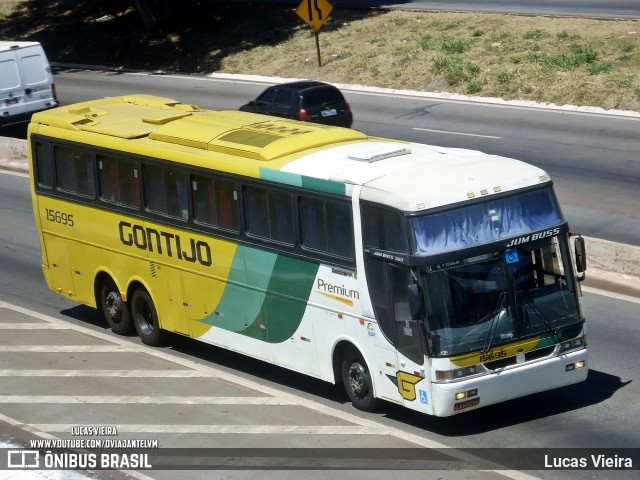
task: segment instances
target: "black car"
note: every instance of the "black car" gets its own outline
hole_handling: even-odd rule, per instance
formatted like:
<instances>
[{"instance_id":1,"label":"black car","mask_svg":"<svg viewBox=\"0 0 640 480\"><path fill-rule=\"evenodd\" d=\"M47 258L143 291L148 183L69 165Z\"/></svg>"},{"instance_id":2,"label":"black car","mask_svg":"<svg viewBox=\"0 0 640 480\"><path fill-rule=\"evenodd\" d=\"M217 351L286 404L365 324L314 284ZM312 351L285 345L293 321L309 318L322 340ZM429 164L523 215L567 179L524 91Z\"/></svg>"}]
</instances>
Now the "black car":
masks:
<instances>
[{"instance_id":1,"label":"black car","mask_svg":"<svg viewBox=\"0 0 640 480\"><path fill-rule=\"evenodd\" d=\"M298 120L347 127L351 127L353 119L350 107L339 89L332 85L317 81L296 81L269 87L254 100L240 107L241 111L264 114Z\"/></svg>"}]
</instances>

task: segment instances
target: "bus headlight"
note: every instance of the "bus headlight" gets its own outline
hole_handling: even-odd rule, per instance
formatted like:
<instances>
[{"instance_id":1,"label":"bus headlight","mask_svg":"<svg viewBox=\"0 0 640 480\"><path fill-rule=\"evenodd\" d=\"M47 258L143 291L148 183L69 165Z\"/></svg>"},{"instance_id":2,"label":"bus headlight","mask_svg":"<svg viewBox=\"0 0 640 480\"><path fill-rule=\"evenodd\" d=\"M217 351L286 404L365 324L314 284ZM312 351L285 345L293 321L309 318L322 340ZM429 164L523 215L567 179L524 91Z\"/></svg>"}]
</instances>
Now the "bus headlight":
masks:
<instances>
[{"instance_id":1,"label":"bus headlight","mask_svg":"<svg viewBox=\"0 0 640 480\"><path fill-rule=\"evenodd\" d=\"M580 361L576 362L565 366L565 371L567 372L586 367L586 362L583 360Z\"/></svg>"},{"instance_id":2,"label":"bus headlight","mask_svg":"<svg viewBox=\"0 0 640 480\"><path fill-rule=\"evenodd\" d=\"M449 370L436 370L436 381L441 382L448 382L458 380L478 373L476 365L472 365L467 367Z\"/></svg>"},{"instance_id":3,"label":"bus headlight","mask_svg":"<svg viewBox=\"0 0 640 480\"><path fill-rule=\"evenodd\" d=\"M569 340L565 341L560 344L560 354L568 351L580 349L586 347L586 336L582 336Z\"/></svg>"},{"instance_id":4,"label":"bus headlight","mask_svg":"<svg viewBox=\"0 0 640 480\"><path fill-rule=\"evenodd\" d=\"M468 391L458 392L455 395L455 400L457 401L462 400L466 398L473 397L478 395L478 389L473 389Z\"/></svg>"}]
</instances>

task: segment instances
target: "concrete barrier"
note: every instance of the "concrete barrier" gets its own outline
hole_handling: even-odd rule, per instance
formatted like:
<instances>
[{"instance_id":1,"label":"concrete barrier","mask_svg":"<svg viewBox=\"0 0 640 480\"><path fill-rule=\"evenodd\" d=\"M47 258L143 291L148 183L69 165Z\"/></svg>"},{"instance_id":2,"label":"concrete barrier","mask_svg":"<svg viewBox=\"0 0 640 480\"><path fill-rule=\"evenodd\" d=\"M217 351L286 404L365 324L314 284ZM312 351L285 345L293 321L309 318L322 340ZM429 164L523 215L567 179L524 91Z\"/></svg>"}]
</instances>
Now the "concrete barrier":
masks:
<instances>
[{"instance_id":1,"label":"concrete barrier","mask_svg":"<svg viewBox=\"0 0 640 480\"><path fill-rule=\"evenodd\" d=\"M640 247L628 245L590 237L585 237L587 256L587 273L584 285L588 287L606 290L626 295L640 298ZM21 172L28 172L27 155L27 145L26 140L0 137L0 168Z\"/></svg>"}]
</instances>

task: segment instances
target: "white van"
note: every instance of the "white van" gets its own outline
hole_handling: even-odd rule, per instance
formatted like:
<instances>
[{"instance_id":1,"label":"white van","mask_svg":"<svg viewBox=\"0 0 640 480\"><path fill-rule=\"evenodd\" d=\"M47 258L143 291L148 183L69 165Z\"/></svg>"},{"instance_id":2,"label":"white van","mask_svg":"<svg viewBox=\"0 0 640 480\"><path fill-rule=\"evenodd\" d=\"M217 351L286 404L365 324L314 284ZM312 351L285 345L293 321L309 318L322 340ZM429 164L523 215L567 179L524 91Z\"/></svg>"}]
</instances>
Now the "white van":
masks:
<instances>
[{"instance_id":1,"label":"white van","mask_svg":"<svg viewBox=\"0 0 640 480\"><path fill-rule=\"evenodd\" d=\"M0 127L12 124L29 121L32 113L54 107L58 105L51 69L44 51L40 43L36 42L8 41L0 41Z\"/></svg>"}]
</instances>

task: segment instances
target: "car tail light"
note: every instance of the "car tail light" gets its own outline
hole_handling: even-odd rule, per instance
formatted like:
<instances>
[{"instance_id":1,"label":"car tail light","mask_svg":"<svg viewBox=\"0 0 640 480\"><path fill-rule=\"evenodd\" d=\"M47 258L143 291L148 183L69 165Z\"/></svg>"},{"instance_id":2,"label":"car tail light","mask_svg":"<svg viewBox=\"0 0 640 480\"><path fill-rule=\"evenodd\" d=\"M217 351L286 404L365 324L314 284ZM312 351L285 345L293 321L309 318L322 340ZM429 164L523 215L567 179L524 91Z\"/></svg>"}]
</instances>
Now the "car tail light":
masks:
<instances>
[{"instance_id":1,"label":"car tail light","mask_svg":"<svg viewBox=\"0 0 640 480\"><path fill-rule=\"evenodd\" d=\"M57 95L55 85L54 83L51 84L52 90L53 100L56 101L57 101Z\"/></svg>"},{"instance_id":2,"label":"car tail light","mask_svg":"<svg viewBox=\"0 0 640 480\"><path fill-rule=\"evenodd\" d=\"M299 112L299 120L302 121L312 121L312 119L306 111L305 109L300 109Z\"/></svg>"},{"instance_id":3,"label":"car tail light","mask_svg":"<svg viewBox=\"0 0 640 480\"><path fill-rule=\"evenodd\" d=\"M345 101L345 111L346 113L350 113L351 111L349 103Z\"/></svg>"}]
</instances>

